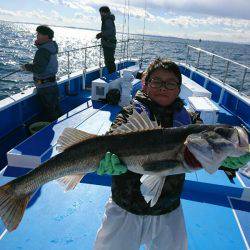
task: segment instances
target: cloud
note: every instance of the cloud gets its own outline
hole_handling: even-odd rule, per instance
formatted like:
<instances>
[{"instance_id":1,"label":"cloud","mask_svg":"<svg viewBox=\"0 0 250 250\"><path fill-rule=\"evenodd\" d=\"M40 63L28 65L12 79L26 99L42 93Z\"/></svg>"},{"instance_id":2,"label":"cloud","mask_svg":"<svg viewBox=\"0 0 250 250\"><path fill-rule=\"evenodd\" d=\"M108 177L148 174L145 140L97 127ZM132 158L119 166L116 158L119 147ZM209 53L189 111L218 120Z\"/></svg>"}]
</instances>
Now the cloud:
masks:
<instances>
[{"instance_id":1,"label":"cloud","mask_svg":"<svg viewBox=\"0 0 250 250\"><path fill-rule=\"evenodd\" d=\"M208 26L212 27L213 26L225 26L237 29L240 28L250 29L250 20L240 19L225 18L221 17L221 18L212 16L201 18L195 18L191 16L175 16L177 17L169 18L161 17L157 17L158 20L166 24L174 26L187 27L191 27L189 26L195 27Z\"/></svg>"},{"instance_id":2,"label":"cloud","mask_svg":"<svg viewBox=\"0 0 250 250\"><path fill-rule=\"evenodd\" d=\"M177 1L169 0L156 0L148 2L148 8L160 10L167 12L169 11L180 12L192 13L210 15L220 17L224 17L244 19L250 19L250 0L175 0ZM137 6L142 7L144 6L144 1L140 0L133 0L133 6Z\"/></svg>"},{"instance_id":3,"label":"cloud","mask_svg":"<svg viewBox=\"0 0 250 250\"><path fill-rule=\"evenodd\" d=\"M48 22L49 18L48 15L43 13L42 11L12 11L1 9L0 10L0 16L6 16L8 20L8 17L14 18L16 17L21 19L22 21L22 18L27 18L29 19L34 18L40 20L47 20Z\"/></svg>"},{"instance_id":4,"label":"cloud","mask_svg":"<svg viewBox=\"0 0 250 250\"><path fill-rule=\"evenodd\" d=\"M97 13L97 12L96 8L92 7L90 1L90 4L85 3L88 1L74 0L42 0L42 1L51 3L55 5L59 5L67 7L72 9L81 10L88 14L93 14Z\"/></svg>"},{"instance_id":5,"label":"cloud","mask_svg":"<svg viewBox=\"0 0 250 250\"><path fill-rule=\"evenodd\" d=\"M0 8L0 16L15 16L15 13L11 11L5 10Z\"/></svg>"},{"instance_id":6,"label":"cloud","mask_svg":"<svg viewBox=\"0 0 250 250\"><path fill-rule=\"evenodd\" d=\"M224 17L240 19L250 19L250 0L179 0L175 1L171 0L157 0L151 1L147 0L147 10L146 14L149 19L154 19L154 16L151 11L172 12L180 14L189 13L200 15L209 15L219 17ZM102 5L107 5L107 0L41 0L47 2L59 5L63 5L66 7L77 9L83 9L85 8L91 10L93 13L98 11L98 8ZM144 17L145 0L134 0L130 2L130 6L129 10L131 15L138 18ZM108 6L113 10L123 14L124 10L124 0L117 0L115 1L109 1Z\"/></svg>"}]
</instances>

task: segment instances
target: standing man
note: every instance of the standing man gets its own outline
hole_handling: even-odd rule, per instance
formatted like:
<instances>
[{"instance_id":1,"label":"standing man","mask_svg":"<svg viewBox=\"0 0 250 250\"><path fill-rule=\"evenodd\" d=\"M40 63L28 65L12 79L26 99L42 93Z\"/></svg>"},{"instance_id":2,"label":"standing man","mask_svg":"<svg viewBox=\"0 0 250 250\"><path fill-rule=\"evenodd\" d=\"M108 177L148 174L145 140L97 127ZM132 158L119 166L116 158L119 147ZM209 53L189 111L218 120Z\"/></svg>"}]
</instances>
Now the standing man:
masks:
<instances>
[{"instance_id":1,"label":"standing man","mask_svg":"<svg viewBox=\"0 0 250 250\"><path fill-rule=\"evenodd\" d=\"M109 7L105 6L102 6L99 10L101 16L102 24L101 28L101 32L96 35L96 38L99 39L101 38L101 45L103 49L105 64L108 70L109 74L110 74L116 71L115 60L114 56L115 52L116 44L116 31L115 22L114 24L115 17L110 11Z\"/></svg>"},{"instance_id":2,"label":"standing man","mask_svg":"<svg viewBox=\"0 0 250 250\"><path fill-rule=\"evenodd\" d=\"M46 120L51 122L57 119L61 114L59 103L59 91L56 80L56 74L58 70L58 63L57 59L58 47L57 43L53 39L54 35L54 31L49 27L45 25L41 25L36 28L37 34L37 40L34 42L38 49L35 54L33 61L33 63L29 63L21 66L23 70L32 72L34 81L42 108L43 115Z\"/></svg>"}]
</instances>

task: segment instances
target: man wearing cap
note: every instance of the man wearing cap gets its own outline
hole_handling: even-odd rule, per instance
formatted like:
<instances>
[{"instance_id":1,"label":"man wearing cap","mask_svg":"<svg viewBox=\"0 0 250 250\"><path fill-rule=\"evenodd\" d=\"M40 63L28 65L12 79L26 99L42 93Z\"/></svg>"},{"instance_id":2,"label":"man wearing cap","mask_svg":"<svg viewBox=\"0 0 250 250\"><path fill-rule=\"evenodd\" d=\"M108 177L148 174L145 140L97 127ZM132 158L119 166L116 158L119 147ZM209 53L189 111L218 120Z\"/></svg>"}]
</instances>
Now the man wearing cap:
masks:
<instances>
[{"instance_id":1,"label":"man wearing cap","mask_svg":"<svg viewBox=\"0 0 250 250\"><path fill-rule=\"evenodd\" d=\"M58 118L61 114L59 102L59 91L56 80L56 74L58 70L58 63L57 59L58 47L57 43L53 39L54 35L54 31L49 27L45 25L41 25L36 28L37 34L37 40L34 42L38 49L35 54L33 61L33 63L29 63L21 66L23 70L32 72L34 81L37 91L38 96L42 107L42 111L45 119L51 122Z\"/></svg>"},{"instance_id":2,"label":"man wearing cap","mask_svg":"<svg viewBox=\"0 0 250 250\"><path fill-rule=\"evenodd\" d=\"M102 24L101 28L101 32L96 35L96 38L99 39L101 38L101 45L103 49L105 64L108 70L109 74L110 74L116 71L115 61L114 54L115 56L116 40L116 31L115 22L114 24L115 17L110 11L109 7L107 6L102 6L99 10L101 17Z\"/></svg>"}]
</instances>

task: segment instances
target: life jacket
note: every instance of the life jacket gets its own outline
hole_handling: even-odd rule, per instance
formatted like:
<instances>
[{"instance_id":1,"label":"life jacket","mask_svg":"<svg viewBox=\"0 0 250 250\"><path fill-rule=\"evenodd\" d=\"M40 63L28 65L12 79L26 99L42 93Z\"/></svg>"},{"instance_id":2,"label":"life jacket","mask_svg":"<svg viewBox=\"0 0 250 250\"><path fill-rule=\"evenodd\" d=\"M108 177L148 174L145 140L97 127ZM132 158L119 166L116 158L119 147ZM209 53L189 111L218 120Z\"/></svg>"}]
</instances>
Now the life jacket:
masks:
<instances>
[{"instance_id":1,"label":"life jacket","mask_svg":"<svg viewBox=\"0 0 250 250\"><path fill-rule=\"evenodd\" d=\"M177 111L175 110L173 113L173 126L175 127L184 126L182 125L187 125L191 124L191 119L189 114L185 108L181 108L181 109ZM134 106L137 112L140 113L141 113L144 109L150 118L150 112L148 108L137 100L134 100Z\"/></svg>"}]
</instances>

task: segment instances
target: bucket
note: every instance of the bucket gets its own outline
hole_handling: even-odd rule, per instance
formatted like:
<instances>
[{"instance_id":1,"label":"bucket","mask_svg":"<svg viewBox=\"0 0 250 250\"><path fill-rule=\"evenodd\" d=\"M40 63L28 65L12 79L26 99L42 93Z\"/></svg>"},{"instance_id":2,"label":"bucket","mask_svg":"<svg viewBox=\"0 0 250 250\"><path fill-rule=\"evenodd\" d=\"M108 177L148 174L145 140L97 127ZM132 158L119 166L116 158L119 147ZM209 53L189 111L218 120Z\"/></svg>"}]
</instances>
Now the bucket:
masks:
<instances>
[{"instance_id":1,"label":"bucket","mask_svg":"<svg viewBox=\"0 0 250 250\"><path fill-rule=\"evenodd\" d=\"M32 135L34 134L43 128L49 125L51 123L49 122L36 122L34 123L29 126L29 130Z\"/></svg>"}]
</instances>

